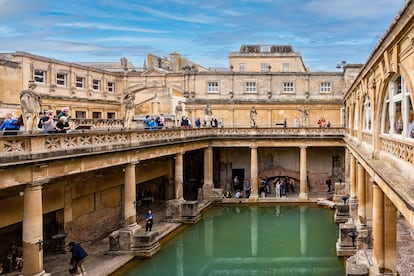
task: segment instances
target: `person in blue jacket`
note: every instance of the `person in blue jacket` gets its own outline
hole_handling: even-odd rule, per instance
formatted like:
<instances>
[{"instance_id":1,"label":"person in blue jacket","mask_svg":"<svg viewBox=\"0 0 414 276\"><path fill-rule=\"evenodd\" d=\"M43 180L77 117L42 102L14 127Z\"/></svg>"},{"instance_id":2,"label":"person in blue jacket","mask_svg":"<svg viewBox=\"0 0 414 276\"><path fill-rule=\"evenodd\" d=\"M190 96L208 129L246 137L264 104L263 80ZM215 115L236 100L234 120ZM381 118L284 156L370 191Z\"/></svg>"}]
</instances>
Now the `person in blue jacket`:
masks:
<instances>
[{"instance_id":1,"label":"person in blue jacket","mask_svg":"<svg viewBox=\"0 0 414 276\"><path fill-rule=\"evenodd\" d=\"M18 130L20 129L20 124L19 126L17 118L13 118L12 113L6 113L5 119L1 125L0 126L0 131Z\"/></svg>"},{"instance_id":2,"label":"person in blue jacket","mask_svg":"<svg viewBox=\"0 0 414 276\"><path fill-rule=\"evenodd\" d=\"M86 272L84 267L83 264L85 260L88 255L86 251L78 244L72 241L68 244L70 248L69 251L72 253L72 257L71 262L74 261L75 263L76 271L77 275L86 275Z\"/></svg>"},{"instance_id":3,"label":"person in blue jacket","mask_svg":"<svg viewBox=\"0 0 414 276\"><path fill-rule=\"evenodd\" d=\"M151 231L152 229L152 227L154 219L154 215L151 210L148 210L147 214L146 215L146 231Z\"/></svg>"}]
</instances>

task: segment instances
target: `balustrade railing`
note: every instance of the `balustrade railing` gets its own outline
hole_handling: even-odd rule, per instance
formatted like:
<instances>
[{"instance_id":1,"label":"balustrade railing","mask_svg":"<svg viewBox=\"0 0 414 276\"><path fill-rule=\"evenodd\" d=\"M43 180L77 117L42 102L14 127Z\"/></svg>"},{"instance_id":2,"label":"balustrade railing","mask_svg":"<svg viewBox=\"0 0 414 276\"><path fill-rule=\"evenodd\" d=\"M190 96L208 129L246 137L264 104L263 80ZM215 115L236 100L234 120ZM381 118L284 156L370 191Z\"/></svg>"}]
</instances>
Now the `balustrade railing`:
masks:
<instances>
[{"instance_id":1,"label":"balustrade railing","mask_svg":"<svg viewBox=\"0 0 414 276\"><path fill-rule=\"evenodd\" d=\"M380 150L388 153L411 164L414 164L414 140L412 139L399 140L381 136L380 139Z\"/></svg>"},{"instance_id":2,"label":"balustrade railing","mask_svg":"<svg viewBox=\"0 0 414 276\"><path fill-rule=\"evenodd\" d=\"M281 139L286 138L294 139L301 138L315 138L322 139L332 137L339 139L343 137L344 128L232 128L193 128L187 129L177 128L173 128L158 130L128 130L112 128L103 128L95 127L90 130L86 129L78 130L63 134L28 134L8 135L0 136L0 151L1 155L0 159L1 163L5 163L51 157L57 156L104 151L115 149L127 149L133 147L146 147L156 145L162 145L174 142L176 143L204 139L226 139L267 138ZM79 121L79 124L86 124L91 122L87 119L83 121ZM99 121L94 120L94 125L99 126ZM118 122L114 120L115 126Z\"/></svg>"}]
</instances>

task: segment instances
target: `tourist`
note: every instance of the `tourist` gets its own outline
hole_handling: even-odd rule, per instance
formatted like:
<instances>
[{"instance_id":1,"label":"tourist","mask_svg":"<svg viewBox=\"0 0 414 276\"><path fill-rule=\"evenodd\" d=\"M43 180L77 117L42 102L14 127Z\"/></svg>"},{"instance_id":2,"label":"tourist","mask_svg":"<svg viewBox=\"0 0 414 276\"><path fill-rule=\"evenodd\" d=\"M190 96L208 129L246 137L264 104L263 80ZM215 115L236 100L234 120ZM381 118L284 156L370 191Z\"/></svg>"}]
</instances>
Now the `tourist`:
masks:
<instances>
[{"instance_id":1,"label":"tourist","mask_svg":"<svg viewBox=\"0 0 414 276\"><path fill-rule=\"evenodd\" d=\"M152 117L149 123L149 128L150 130L154 130L158 128L158 125L154 118L155 117Z\"/></svg>"},{"instance_id":2,"label":"tourist","mask_svg":"<svg viewBox=\"0 0 414 276\"><path fill-rule=\"evenodd\" d=\"M69 115L70 109L69 107L63 107L61 111L58 113L57 117L58 121L62 116L64 116L68 118L70 118L70 113Z\"/></svg>"},{"instance_id":3,"label":"tourist","mask_svg":"<svg viewBox=\"0 0 414 276\"><path fill-rule=\"evenodd\" d=\"M10 243L7 255L7 261L8 271L10 272L17 271L21 271L21 270L23 266L23 252L21 247L17 247L14 243Z\"/></svg>"},{"instance_id":4,"label":"tourist","mask_svg":"<svg viewBox=\"0 0 414 276\"><path fill-rule=\"evenodd\" d=\"M410 114L408 120L408 127L407 136L410 138L414 138L414 118L413 114Z\"/></svg>"},{"instance_id":5,"label":"tourist","mask_svg":"<svg viewBox=\"0 0 414 276\"><path fill-rule=\"evenodd\" d=\"M200 128L201 124L200 118L196 118L195 123L196 128Z\"/></svg>"},{"instance_id":6,"label":"tourist","mask_svg":"<svg viewBox=\"0 0 414 276\"><path fill-rule=\"evenodd\" d=\"M244 186L246 194L246 198L249 198L251 193L251 184L248 179L244 182Z\"/></svg>"},{"instance_id":7,"label":"tourist","mask_svg":"<svg viewBox=\"0 0 414 276\"><path fill-rule=\"evenodd\" d=\"M331 190L332 183L331 179L327 179L326 182L327 187L328 185L328 192L327 190L328 193L332 191Z\"/></svg>"},{"instance_id":8,"label":"tourist","mask_svg":"<svg viewBox=\"0 0 414 276\"><path fill-rule=\"evenodd\" d=\"M85 269L83 265L88 255L86 251L78 244L72 241L68 244L69 246L69 252L73 253L72 254L72 257L71 262L75 262L76 271L77 275L86 275L86 273Z\"/></svg>"},{"instance_id":9,"label":"tourist","mask_svg":"<svg viewBox=\"0 0 414 276\"><path fill-rule=\"evenodd\" d=\"M228 191L227 191L223 194L223 198L231 198L231 193Z\"/></svg>"},{"instance_id":10,"label":"tourist","mask_svg":"<svg viewBox=\"0 0 414 276\"><path fill-rule=\"evenodd\" d=\"M161 129L163 128L165 123L165 119L163 115L164 114L160 114L158 122L158 128Z\"/></svg>"},{"instance_id":11,"label":"tourist","mask_svg":"<svg viewBox=\"0 0 414 276\"><path fill-rule=\"evenodd\" d=\"M235 196L235 198L242 198L242 196L240 190L237 190Z\"/></svg>"},{"instance_id":12,"label":"tourist","mask_svg":"<svg viewBox=\"0 0 414 276\"><path fill-rule=\"evenodd\" d=\"M48 110L43 118L42 117L43 132L47 134L54 133L55 131L55 125L53 116L53 112L52 110Z\"/></svg>"},{"instance_id":13,"label":"tourist","mask_svg":"<svg viewBox=\"0 0 414 276\"><path fill-rule=\"evenodd\" d=\"M296 127L300 127L300 121L298 117L295 117L294 120L294 126Z\"/></svg>"},{"instance_id":14,"label":"tourist","mask_svg":"<svg viewBox=\"0 0 414 276\"><path fill-rule=\"evenodd\" d=\"M150 208L147 213L145 217L146 221L146 230L147 232L152 230L153 222L154 218L154 214L152 212Z\"/></svg>"},{"instance_id":15,"label":"tourist","mask_svg":"<svg viewBox=\"0 0 414 276\"><path fill-rule=\"evenodd\" d=\"M275 189L275 194L276 192L275 196L276 198L277 199L281 198L280 180L276 180L278 181L275 180L275 184L274 183Z\"/></svg>"},{"instance_id":16,"label":"tourist","mask_svg":"<svg viewBox=\"0 0 414 276\"><path fill-rule=\"evenodd\" d=\"M150 127L150 122L151 120L149 115L146 115L144 120L143 121L144 127L145 129L149 129Z\"/></svg>"},{"instance_id":17,"label":"tourist","mask_svg":"<svg viewBox=\"0 0 414 276\"><path fill-rule=\"evenodd\" d=\"M0 126L0 131L4 131L4 134L17 134L17 132L16 131L20 129L20 125L18 124L18 120L15 118L13 118L12 113L8 112L9 113L6 113L5 119L1 125ZM7 131L13 131L11 132L7 133L9 132Z\"/></svg>"},{"instance_id":18,"label":"tourist","mask_svg":"<svg viewBox=\"0 0 414 276\"><path fill-rule=\"evenodd\" d=\"M181 125L184 129L188 129L189 127L189 123L190 125L188 118L185 116L183 116L181 121Z\"/></svg>"},{"instance_id":19,"label":"tourist","mask_svg":"<svg viewBox=\"0 0 414 276\"><path fill-rule=\"evenodd\" d=\"M59 120L56 125L56 129L55 132L58 133L66 133L70 131L70 128L67 117L65 116L61 116Z\"/></svg>"}]
</instances>

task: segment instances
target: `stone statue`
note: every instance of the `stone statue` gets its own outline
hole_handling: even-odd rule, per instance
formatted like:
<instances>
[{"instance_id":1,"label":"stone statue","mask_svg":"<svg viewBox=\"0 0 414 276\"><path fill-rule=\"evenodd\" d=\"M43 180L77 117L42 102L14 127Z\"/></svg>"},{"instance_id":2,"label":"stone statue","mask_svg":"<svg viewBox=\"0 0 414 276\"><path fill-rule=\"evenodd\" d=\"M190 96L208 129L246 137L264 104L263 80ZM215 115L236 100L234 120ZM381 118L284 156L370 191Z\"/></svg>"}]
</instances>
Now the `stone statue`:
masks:
<instances>
[{"instance_id":1,"label":"stone statue","mask_svg":"<svg viewBox=\"0 0 414 276\"><path fill-rule=\"evenodd\" d=\"M132 120L135 113L135 102L134 104L135 98L135 94L131 93L129 93L125 96L124 100L125 108L125 116L124 127L128 129L130 129L132 124Z\"/></svg>"},{"instance_id":2,"label":"stone statue","mask_svg":"<svg viewBox=\"0 0 414 276\"><path fill-rule=\"evenodd\" d=\"M308 109L306 109L303 105L299 110L302 114L302 126L307 126L307 120L309 113Z\"/></svg>"},{"instance_id":3,"label":"stone statue","mask_svg":"<svg viewBox=\"0 0 414 276\"><path fill-rule=\"evenodd\" d=\"M250 111L250 121L251 127L257 127L256 122L256 118L257 112L254 106L253 106Z\"/></svg>"},{"instance_id":4,"label":"stone statue","mask_svg":"<svg viewBox=\"0 0 414 276\"><path fill-rule=\"evenodd\" d=\"M206 104L208 105L205 107L205 115L210 116L212 115L212 110L210 104Z\"/></svg>"},{"instance_id":5,"label":"stone statue","mask_svg":"<svg viewBox=\"0 0 414 276\"><path fill-rule=\"evenodd\" d=\"M23 122L25 126L25 133L33 133L35 129L37 129L38 120L39 120L38 116L41 111L41 97L37 93L33 92L36 87L34 81L29 81L29 88L20 92L20 98L22 113Z\"/></svg>"},{"instance_id":6,"label":"stone statue","mask_svg":"<svg viewBox=\"0 0 414 276\"><path fill-rule=\"evenodd\" d=\"M175 108L175 112L176 126L180 126L180 120L182 119L183 113L183 108L182 103L180 100Z\"/></svg>"},{"instance_id":7,"label":"stone statue","mask_svg":"<svg viewBox=\"0 0 414 276\"><path fill-rule=\"evenodd\" d=\"M128 69L128 60L124 57L123 56L120 60L121 66L123 70L127 71Z\"/></svg>"}]
</instances>

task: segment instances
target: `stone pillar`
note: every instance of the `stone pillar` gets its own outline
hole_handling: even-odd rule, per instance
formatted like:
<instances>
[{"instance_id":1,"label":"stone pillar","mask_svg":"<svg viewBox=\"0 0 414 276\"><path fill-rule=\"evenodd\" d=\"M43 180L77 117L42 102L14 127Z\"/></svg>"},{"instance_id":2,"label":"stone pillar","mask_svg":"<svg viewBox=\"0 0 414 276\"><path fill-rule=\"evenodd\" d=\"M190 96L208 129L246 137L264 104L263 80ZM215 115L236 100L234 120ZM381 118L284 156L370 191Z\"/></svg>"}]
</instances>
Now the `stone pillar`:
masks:
<instances>
[{"instance_id":1,"label":"stone pillar","mask_svg":"<svg viewBox=\"0 0 414 276\"><path fill-rule=\"evenodd\" d=\"M384 229L385 231L384 224L384 195L382 191L378 185L374 184L373 187L373 227L372 231L373 241L373 250L374 270L381 273L384 272Z\"/></svg>"},{"instance_id":2,"label":"stone pillar","mask_svg":"<svg viewBox=\"0 0 414 276\"><path fill-rule=\"evenodd\" d=\"M125 170L125 174L124 197L124 221L126 225L131 225L136 224L136 183L135 164L131 163L126 165Z\"/></svg>"},{"instance_id":3,"label":"stone pillar","mask_svg":"<svg viewBox=\"0 0 414 276\"><path fill-rule=\"evenodd\" d=\"M251 187L252 189L251 194L249 198L252 199L258 199L259 196L258 191L258 163L257 146L252 146L250 147L251 151Z\"/></svg>"},{"instance_id":4,"label":"stone pillar","mask_svg":"<svg viewBox=\"0 0 414 276\"><path fill-rule=\"evenodd\" d=\"M385 194L384 197L384 236L385 234L384 241L385 246L384 255L384 267L385 271L390 272L396 274L397 270L397 210L395 206L389 199Z\"/></svg>"},{"instance_id":5,"label":"stone pillar","mask_svg":"<svg viewBox=\"0 0 414 276\"><path fill-rule=\"evenodd\" d=\"M308 185L307 180L307 147L305 146L301 146L300 149L300 191L299 198L302 199L308 199L307 188Z\"/></svg>"},{"instance_id":6,"label":"stone pillar","mask_svg":"<svg viewBox=\"0 0 414 276\"><path fill-rule=\"evenodd\" d=\"M366 187L365 178L365 171L361 164L359 162L357 166L358 174L358 180L357 178L358 186L358 218L361 225L366 225L366 200L365 196L366 190L365 192Z\"/></svg>"},{"instance_id":7,"label":"stone pillar","mask_svg":"<svg viewBox=\"0 0 414 276\"><path fill-rule=\"evenodd\" d=\"M204 151L204 175L203 192L203 196L205 199L210 197L211 195L212 189L214 188L213 179L213 148L209 146Z\"/></svg>"},{"instance_id":8,"label":"stone pillar","mask_svg":"<svg viewBox=\"0 0 414 276\"><path fill-rule=\"evenodd\" d=\"M66 238L67 242L69 240L74 240L74 238L72 238L73 228L72 230L73 224L73 219L72 198L72 183L70 182L64 184L64 230L68 235Z\"/></svg>"},{"instance_id":9,"label":"stone pillar","mask_svg":"<svg viewBox=\"0 0 414 276\"><path fill-rule=\"evenodd\" d=\"M175 157L176 157L175 162L175 199L182 200L183 200L183 185L184 181L183 176L183 153L177 153Z\"/></svg>"},{"instance_id":10,"label":"stone pillar","mask_svg":"<svg viewBox=\"0 0 414 276\"><path fill-rule=\"evenodd\" d=\"M24 204L23 227L23 258L24 262L23 271L23 275L40 275L44 274L43 261L43 221L42 198L42 183L33 183L26 186L24 192Z\"/></svg>"},{"instance_id":11,"label":"stone pillar","mask_svg":"<svg viewBox=\"0 0 414 276\"><path fill-rule=\"evenodd\" d=\"M352 201L356 201L357 195L356 175L356 161L355 157L351 154L349 154L350 160L350 200Z\"/></svg>"}]
</instances>

